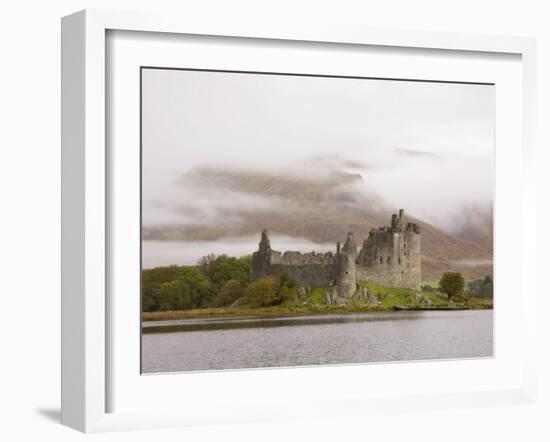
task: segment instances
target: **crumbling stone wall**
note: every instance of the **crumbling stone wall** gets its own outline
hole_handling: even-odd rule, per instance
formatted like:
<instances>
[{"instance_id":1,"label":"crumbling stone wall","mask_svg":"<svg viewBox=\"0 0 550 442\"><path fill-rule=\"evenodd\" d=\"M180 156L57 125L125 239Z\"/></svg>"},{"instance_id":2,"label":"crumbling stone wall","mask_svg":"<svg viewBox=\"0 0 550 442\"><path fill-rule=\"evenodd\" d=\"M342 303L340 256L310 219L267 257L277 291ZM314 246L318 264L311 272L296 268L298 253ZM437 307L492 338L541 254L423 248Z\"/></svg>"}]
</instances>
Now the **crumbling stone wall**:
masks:
<instances>
[{"instance_id":1,"label":"crumbling stone wall","mask_svg":"<svg viewBox=\"0 0 550 442\"><path fill-rule=\"evenodd\" d=\"M324 254L319 254L314 252L308 253L304 253L293 251L288 251L283 253L271 249L270 242L267 232L264 229L259 246L259 250L252 255L252 281L262 277L271 276L275 277L285 273L296 280L303 286L309 286L313 287L322 286L328 286L334 283L335 279L335 268L336 262L334 254L331 251Z\"/></svg>"},{"instance_id":2,"label":"crumbling stone wall","mask_svg":"<svg viewBox=\"0 0 550 442\"><path fill-rule=\"evenodd\" d=\"M335 264L329 264L325 265L317 264L291 265L273 264L268 275L275 277L284 273L295 279L303 286L317 287L324 286L329 286L335 282Z\"/></svg>"},{"instance_id":3,"label":"crumbling stone wall","mask_svg":"<svg viewBox=\"0 0 550 442\"><path fill-rule=\"evenodd\" d=\"M304 253L293 251L287 251L283 253L272 250L271 253L271 264L278 264L290 266L309 265L334 265L335 261L334 253L330 252L323 254L315 253L317 252Z\"/></svg>"}]
</instances>

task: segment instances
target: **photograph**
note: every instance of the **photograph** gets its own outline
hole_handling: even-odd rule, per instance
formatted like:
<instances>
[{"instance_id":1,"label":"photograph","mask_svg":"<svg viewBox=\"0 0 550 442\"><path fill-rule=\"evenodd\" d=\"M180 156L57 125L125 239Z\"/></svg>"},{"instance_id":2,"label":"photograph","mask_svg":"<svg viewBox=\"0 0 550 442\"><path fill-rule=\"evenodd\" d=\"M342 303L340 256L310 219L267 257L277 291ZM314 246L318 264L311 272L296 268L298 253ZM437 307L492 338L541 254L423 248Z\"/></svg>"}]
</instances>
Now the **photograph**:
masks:
<instances>
[{"instance_id":1,"label":"photograph","mask_svg":"<svg viewBox=\"0 0 550 442\"><path fill-rule=\"evenodd\" d=\"M141 205L141 279L141 293L136 293L136 301L141 303L141 374L240 369L376 363L494 357L493 290L493 226L495 118L495 84L415 79L360 77L299 73L230 71L150 66L140 68Z\"/></svg>"}]
</instances>

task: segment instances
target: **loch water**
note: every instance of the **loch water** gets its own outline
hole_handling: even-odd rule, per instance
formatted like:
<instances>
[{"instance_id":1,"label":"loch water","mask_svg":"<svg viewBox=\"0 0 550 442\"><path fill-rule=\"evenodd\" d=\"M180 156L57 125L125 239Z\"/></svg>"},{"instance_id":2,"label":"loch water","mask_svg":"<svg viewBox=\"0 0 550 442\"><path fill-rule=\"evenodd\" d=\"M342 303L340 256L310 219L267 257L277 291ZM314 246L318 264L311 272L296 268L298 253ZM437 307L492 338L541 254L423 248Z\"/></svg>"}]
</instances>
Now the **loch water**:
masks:
<instances>
[{"instance_id":1,"label":"loch water","mask_svg":"<svg viewBox=\"0 0 550 442\"><path fill-rule=\"evenodd\" d=\"M305 366L314 365L425 360L436 359L491 357L493 353L493 310L467 310L463 311L415 311L317 315L277 318L259 318L255 317L196 319L143 323L142 344L142 373L148 373L269 367Z\"/></svg>"}]
</instances>

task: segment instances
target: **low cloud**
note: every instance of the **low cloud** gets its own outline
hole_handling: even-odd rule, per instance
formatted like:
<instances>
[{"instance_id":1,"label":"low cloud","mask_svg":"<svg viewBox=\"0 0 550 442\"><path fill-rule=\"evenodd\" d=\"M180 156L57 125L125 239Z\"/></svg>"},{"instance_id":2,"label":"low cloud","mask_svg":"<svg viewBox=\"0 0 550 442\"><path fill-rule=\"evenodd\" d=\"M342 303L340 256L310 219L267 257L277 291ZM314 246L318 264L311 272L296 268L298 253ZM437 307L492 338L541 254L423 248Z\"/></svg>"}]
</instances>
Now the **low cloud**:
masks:
<instances>
[{"instance_id":1,"label":"low cloud","mask_svg":"<svg viewBox=\"0 0 550 442\"><path fill-rule=\"evenodd\" d=\"M230 166L224 167L215 163L194 168L175 176L152 196L144 198L143 223L145 228L169 225L212 225L218 223L240 223L247 214L286 213L290 217L310 205L337 204L342 207L368 204L371 211L405 209L413 216L451 233L460 231L465 224L483 222L483 218L492 208L492 157L444 156L418 150L405 152L401 149L383 151L372 151L359 158L348 158L339 154L318 155L295 162L281 161L277 164L272 163L269 169ZM307 200L308 191L312 200Z\"/></svg>"},{"instance_id":2,"label":"low cloud","mask_svg":"<svg viewBox=\"0 0 550 442\"><path fill-rule=\"evenodd\" d=\"M450 264L457 267L464 267L473 268L481 266L488 266L493 264L493 260L483 259L465 259L463 260L452 260L451 259Z\"/></svg>"},{"instance_id":3,"label":"low cloud","mask_svg":"<svg viewBox=\"0 0 550 442\"><path fill-rule=\"evenodd\" d=\"M200 258L209 254L235 256L242 256L249 255L258 249L259 234L239 237L230 237L215 241L143 241L143 268L151 268L159 266L178 265L195 265ZM313 251L320 252L335 251L335 244L319 244L303 238L270 234L272 248L281 251L292 251L309 252Z\"/></svg>"},{"instance_id":4,"label":"low cloud","mask_svg":"<svg viewBox=\"0 0 550 442\"><path fill-rule=\"evenodd\" d=\"M398 151L377 156L377 163L361 173L363 186L362 191L369 193L374 189L390 207L404 207L410 213L422 220L452 233L459 231L466 224L478 221L472 216L492 210L493 189L492 156L475 157L452 155L445 156L425 154L405 155Z\"/></svg>"},{"instance_id":5,"label":"low cloud","mask_svg":"<svg viewBox=\"0 0 550 442\"><path fill-rule=\"evenodd\" d=\"M214 225L221 222L237 225L251 213L282 214L292 222L300 212L317 206L321 218L325 209L335 209L355 216L364 210L384 212L384 220L397 208L404 208L412 215L451 233L460 231L466 224L484 221L475 213L488 213L492 209L494 130L494 87L487 85L329 78L309 76L261 75L148 69L142 74L143 222L145 228L166 225ZM201 182L201 171L208 170Z\"/></svg>"}]
</instances>

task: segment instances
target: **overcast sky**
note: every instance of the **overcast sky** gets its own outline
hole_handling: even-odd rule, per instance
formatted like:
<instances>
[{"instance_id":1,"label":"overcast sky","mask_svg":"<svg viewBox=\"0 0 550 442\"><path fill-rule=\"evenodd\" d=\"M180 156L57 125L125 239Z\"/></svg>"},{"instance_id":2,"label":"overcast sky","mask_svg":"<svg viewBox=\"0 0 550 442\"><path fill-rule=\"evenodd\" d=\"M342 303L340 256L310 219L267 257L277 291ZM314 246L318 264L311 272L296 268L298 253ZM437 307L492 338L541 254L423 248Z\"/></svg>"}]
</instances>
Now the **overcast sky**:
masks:
<instances>
[{"instance_id":1,"label":"overcast sky","mask_svg":"<svg viewBox=\"0 0 550 442\"><path fill-rule=\"evenodd\" d=\"M488 205L492 200L492 169L494 145L494 86L359 79L328 78L147 69L143 73L142 139L143 143L143 217L145 226L159 221L158 202L181 201L182 194L174 191L174 180L184 172L198 166L248 169L253 168L274 173L280 170L309 174L323 171L305 169L306 159L316 156L356 160L366 166L355 171L363 176L366 187L376 188L393 207L404 207L427 221L449 228L460 216L463 207ZM167 221L178 221L164 209Z\"/></svg>"}]
</instances>

